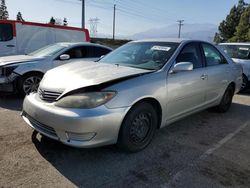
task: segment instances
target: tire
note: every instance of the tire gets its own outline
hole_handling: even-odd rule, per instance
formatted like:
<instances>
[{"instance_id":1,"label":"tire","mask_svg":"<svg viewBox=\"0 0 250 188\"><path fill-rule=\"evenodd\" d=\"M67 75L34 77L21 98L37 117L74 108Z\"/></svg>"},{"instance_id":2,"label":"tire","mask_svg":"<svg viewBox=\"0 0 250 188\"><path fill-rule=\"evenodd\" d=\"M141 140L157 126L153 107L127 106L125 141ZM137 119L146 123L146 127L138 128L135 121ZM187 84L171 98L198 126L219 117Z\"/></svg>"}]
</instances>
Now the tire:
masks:
<instances>
[{"instance_id":1,"label":"tire","mask_svg":"<svg viewBox=\"0 0 250 188\"><path fill-rule=\"evenodd\" d=\"M241 90L241 92L245 92L248 86L248 77L247 79L246 75L243 74L242 77L243 82L241 88L240 92Z\"/></svg>"},{"instance_id":2,"label":"tire","mask_svg":"<svg viewBox=\"0 0 250 188\"><path fill-rule=\"evenodd\" d=\"M18 86L18 93L22 96L28 95L28 94L32 92L36 92L39 86L39 84L43 76L41 73L29 73L31 74L27 74L20 78L18 81L17 88Z\"/></svg>"},{"instance_id":3,"label":"tire","mask_svg":"<svg viewBox=\"0 0 250 188\"><path fill-rule=\"evenodd\" d=\"M216 108L217 112L224 113L228 111L232 103L232 101L234 94L234 89L232 85L229 85L225 91L220 103Z\"/></svg>"},{"instance_id":4,"label":"tire","mask_svg":"<svg viewBox=\"0 0 250 188\"><path fill-rule=\"evenodd\" d=\"M157 127L158 121L158 117L156 111L152 105L146 102L142 102L137 104L128 112L123 122L120 130L117 144L119 148L127 152L137 152L143 149L148 146L153 138L155 132Z\"/></svg>"}]
</instances>

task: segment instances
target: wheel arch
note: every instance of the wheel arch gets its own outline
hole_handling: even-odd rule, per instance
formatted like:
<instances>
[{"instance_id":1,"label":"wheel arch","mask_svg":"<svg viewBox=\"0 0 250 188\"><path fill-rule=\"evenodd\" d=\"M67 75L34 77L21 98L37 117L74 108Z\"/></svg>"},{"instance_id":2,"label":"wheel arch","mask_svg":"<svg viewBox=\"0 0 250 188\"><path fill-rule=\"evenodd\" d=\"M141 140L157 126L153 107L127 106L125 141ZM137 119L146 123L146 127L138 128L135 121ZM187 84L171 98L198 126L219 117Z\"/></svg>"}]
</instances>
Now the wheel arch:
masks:
<instances>
[{"instance_id":1,"label":"wheel arch","mask_svg":"<svg viewBox=\"0 0 250 188\"><path fill-rule=\"evenodd\" d=\"M156 99L152 97L148 97L140 99L139 100L133 103L126 113L122 121L121 126L125 120L125 119L127 115L133 107L139 103L146 102L152 105L156 111L158 117L158 121L157 128L158 130L161 126L162 120L162 108L159 101Z\"/></svg>"},{"instance_id":2,"label":"wheel arch","mask_svg":"<svg viewBox=\"0 0 250 188\"><path fill-rule=\"evenodd\" d=\"M28 75L39 74L43 76L45 74L41 71L30 71L23 74L19 76L21 77L24 77Z\"/></svg>"}]
</instances>

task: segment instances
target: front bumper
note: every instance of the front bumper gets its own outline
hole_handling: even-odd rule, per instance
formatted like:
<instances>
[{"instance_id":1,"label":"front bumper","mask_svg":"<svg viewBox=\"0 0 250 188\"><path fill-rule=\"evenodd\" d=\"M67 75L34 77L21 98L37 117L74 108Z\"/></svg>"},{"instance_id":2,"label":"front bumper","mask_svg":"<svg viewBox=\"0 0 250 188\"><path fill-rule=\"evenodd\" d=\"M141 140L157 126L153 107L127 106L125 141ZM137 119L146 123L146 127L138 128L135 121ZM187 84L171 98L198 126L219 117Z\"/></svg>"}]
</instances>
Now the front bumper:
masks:
<instances>
[{"instance_id":1,"label":"front bumper","mask_svg":"<svg viewBox=\"0 0 250 188\"><path fill-rule=\"evenodd\" d=\"M0 92L14 92L15 88L15 79L20 75L18 75L14 73L11 74L11 75L7 77L8 76L0 76Z\"/></svg>"},{"instance_id":2,"label":"front bumper","mask_svg":"<svg viewBox=\"0 0 250 188\"><path fill-rule=\"evenodd\" d=\"M118 135L121 124L127 110L127 106L126 108L109 109L104 106L101 106L94 109L69 109L56 107L53 103L48 103L43 101L39 99L38 95L34 94L31 94L24 99L22 116L26 123L39 132L44 135L53 139L58 140L63 143L71 146L85 148L113 144L117 142Z\"/></svg>"}]
</instances>

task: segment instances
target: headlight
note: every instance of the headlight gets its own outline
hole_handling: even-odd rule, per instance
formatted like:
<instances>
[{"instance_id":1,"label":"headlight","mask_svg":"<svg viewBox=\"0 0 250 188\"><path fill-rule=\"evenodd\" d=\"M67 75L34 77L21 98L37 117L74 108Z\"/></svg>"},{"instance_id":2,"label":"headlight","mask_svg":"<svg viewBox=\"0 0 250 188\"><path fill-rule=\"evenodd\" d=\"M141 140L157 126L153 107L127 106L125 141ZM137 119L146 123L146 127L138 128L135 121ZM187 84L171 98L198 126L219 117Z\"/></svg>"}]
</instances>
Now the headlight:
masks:
<instances>
[{"instance_id":1,"label":"headlight","mask_svg":"<svg viewBox=\"0 0 250 188\"><path fill-rule=\"evenodd\" d=\"M110 91L112 92L106 91L108 92L92 92L80 94L78 94L67 96L61 99L54 104L59 107L70 108L81 108L88 109L97 107L102 105L106 103L113 98L116 94L116 92Z\"/></svg>"}]
</instances>

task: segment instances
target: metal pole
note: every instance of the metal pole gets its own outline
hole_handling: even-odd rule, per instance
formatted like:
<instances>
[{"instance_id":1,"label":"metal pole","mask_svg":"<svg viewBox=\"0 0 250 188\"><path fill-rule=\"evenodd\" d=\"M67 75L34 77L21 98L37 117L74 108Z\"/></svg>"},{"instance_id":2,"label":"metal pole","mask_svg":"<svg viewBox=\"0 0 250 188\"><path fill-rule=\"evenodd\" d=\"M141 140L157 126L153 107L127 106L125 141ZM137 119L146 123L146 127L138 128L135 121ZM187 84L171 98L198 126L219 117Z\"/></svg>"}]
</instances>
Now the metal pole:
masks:
<instances>
[{"instance_id":1,"label":"metal pole","mask_svg":"<svg viewBox=\"0 0 250 188\"><path fill-rule=\"evenodd\" d=\"M181 28L184 24L183 25L184 20L180 20L176 21L179 23L179 29L178 38L180 38L181 34Z\"/></svg>"},{"instance_id":2,"label":"metal pole","mask_svg":"<svg viewBox=\"0 0 250 188\"><path fill-rule=\"evenodd\" d=\"M115 38L115 23L116 9L116 4L114 4L114 8L113 17L113 41Z\"/></svg>"},{"instance_id":3,"label":"metal pole","mask_svg":"<svg viewBox=\"0 0 250 188\"><path fill-rule=\"evenodd\" d=\"M85 0L82 0L82 28L85 28Z\"/></svg>"}]
</instances>

